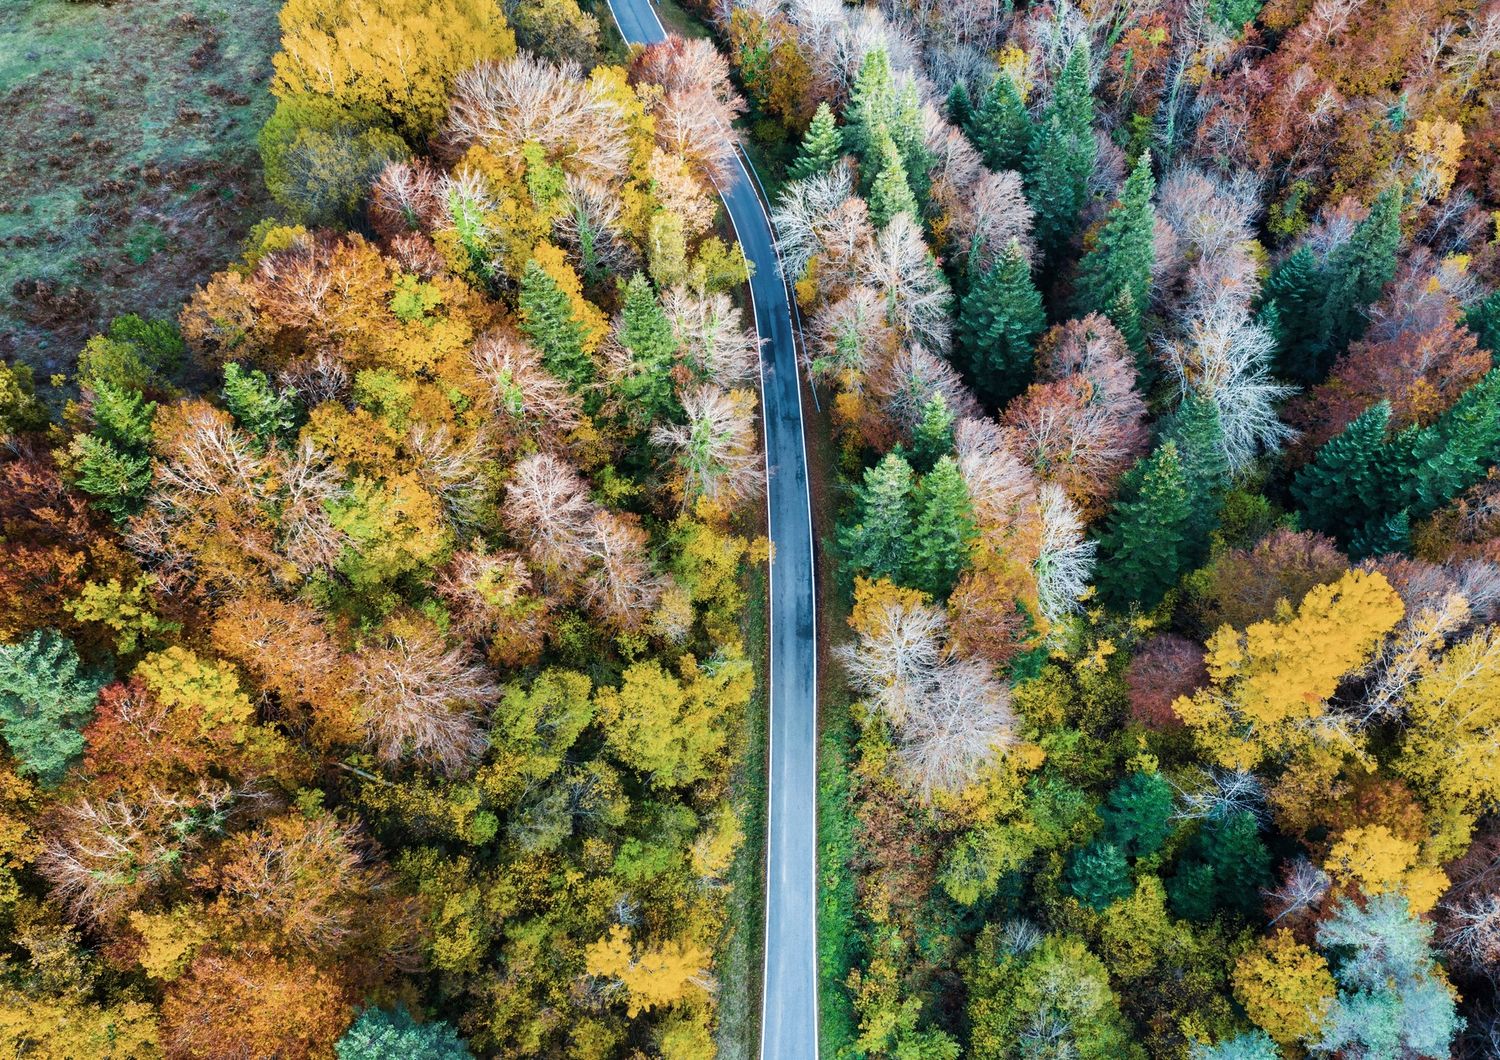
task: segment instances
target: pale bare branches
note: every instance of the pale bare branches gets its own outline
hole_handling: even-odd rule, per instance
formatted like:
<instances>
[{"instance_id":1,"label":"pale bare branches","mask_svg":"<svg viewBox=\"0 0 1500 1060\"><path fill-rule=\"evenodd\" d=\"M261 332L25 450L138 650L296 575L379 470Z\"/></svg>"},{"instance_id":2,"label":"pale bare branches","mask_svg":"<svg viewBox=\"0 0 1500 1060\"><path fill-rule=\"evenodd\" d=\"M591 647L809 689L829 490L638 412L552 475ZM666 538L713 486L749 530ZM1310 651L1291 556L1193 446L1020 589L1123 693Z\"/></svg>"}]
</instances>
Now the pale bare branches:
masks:
<instances>
[{"instance_id":1,"label":"pale bare branches","mask_svg":"<svg viewBox=\"0 0 1500 1060\"><path fill-rule=\"evenodd\" d=\"M870 612L857 643L842 654L852 679L890 723L897 736L898 753L912 785L927 799L937 790L958 791L974 780L981 770L1011 739L1012 718L1007 688L993 678L984 662L954 657L946 646L947 622L942 610L927 604L891 601L882 602Z\"/></svg>"},{"instance_id":2,"label":"pale bare branches","mask_svg":"<svg viewBox=\"0 0 1500 1060\"><path fill-rule=\"evenodd\" d=\"M634 518L599 508L590 519L585 546L594 567L584 579L583 595L585 606L620 630L636 630L649 618L663 592L663 582L652 571L646 553L647 535Z\"/></svg>"},{"instance_id":3,"label":"pale bare branches","mask_svg":"<svg viewBox=\"0 0 1500 1060\"><path fill-rule=\"evenodd\" d=\"M538 144L552 161L570 173L607 183L618 181L628 162L627 121L617 105L583 76L577 63L552 64L522 51L509 60L479 63L456 79L444 139L460 151L477 142L502 152L519 152L526 144Z\"/></svg>"},{"instance_id":4,"label":"pale bare branches","mask_svg":"<svg viewBox=\"0 0 1500 1060\"><path fill-rule=\"evenodd\" d=\"M724 292L699 293L678 285L668 290L662 298L662 308L679 343L678 356L691 365L698 378L727 389L751 383L759 378L761 341L754 331L744 326L741 312Z\"/></svg>"},{"instance_id":5,"label":"pale bare branches","mask_svg":"<svg viewBox=\"0 0 1500 1060\"><path fill-rule=\"evenodd\" d=\"M1041 539L1034 567L1039 605L1044 617L1053 624L1080 609L1080 602L1089 591L1095 561L1096 543L1085 536L1083 521L1078 509L1056 483L1043 483L1038 493Z\"/></svg>"},{"instance_id":6,"label":"pale bare branches","mask_svg":"<svg viewBox=\"0 0 1500 1060\"><path fill-rule=\"evenodd\" d=\"M746 390L726 391L716 386L704 385L693 388L683 395L682 402L687 418L687 424L665 424L654 429L653 440L676 452L676 463L682 477L683 503L689 507L700 497L730 507L757 494L764 488L764 468L758 445L754 392Z\"/></svg>"},{"instance_id":7,"label":"pale bare branches","mask_svg":"<svg viewBox=\"0 0 1500 1060\"><path fill-rule=\"evenodd\" d=\"M423 159L412 162L394 162L387 164L372 187L370 213L373 226L385 239L393 238L402 233L433 230L440 222L445 211L441 174Z\"/></svg>"},{"instance_id":8,"label":"pale bare branches","mask_svg":"<svg viewBox=\"0 0 1500 1060\"><path fill-rule=\"evenodd\" d=\"M840 160L830 170L784 185L771 218L776 229L782 264L788 279L794 283L801 278L810 260L825 251L829 231L835 224L834 215L853 196L853 175L847 163Z\"/></svg>"},{"instance_id":9,"label":"pale bare branches","mask_svg":"<svg viewBox=\"0 0 1500 1060\"><path fill-rule=\"evenodd\" d=\"M689 167L724 187L736 176L733 122L746 108L730 81L728 63L709 40L673 36L662 42L648 46L632 63L631 76L634 83L646 82L657 87L657 92L646 93L648 111L654 115L657 143L683 159Z\"/></svg>"},{"instance_id":10,"label":"pale bare branches","mask_svg":"<svg viewBox=\"0 0 1500 1060\"><path fill-rule=\"evenodd\" d=\"M492 414L505 419L512 428L543 444L555 444L580 424L582 413L580 399L562 382L545 369L538 354L517 335L507 332L491 332L480 338L470 350L470 361L476 373L486 386L488 403Z\"/></svg>"},{"instance_id":11,"label":"pale bare branches","mask_svg":"<svg viewBox=\"0 0 1500 1060\"><path fill-rule=\"evenodd\" d=\"M582 258L591 255L598 268L615 273L628 273L639 265L639 255L625 233L621 215L620 197L610 186L596 179L567 174L568 207L554 219L554 230L562 243Z\"/></svg>"},{"instance_id":12,"label":"pale bare branches","mask_svg":"<svg viewBox=\"0 0 1500 1060\"><path fill-rule=\"evenodd\" d=\"M984 170L977 180L956 188L954 201L949 209L955 252L979 255L971 266L987 267L1015 241L1029 261L1033 250L1031 235L1033 212L1025 197L1020 176L1010 170L997 173Z\"/></svg>"},{"instance_id":13,"label":"pale bare branches","mask_svg":"<svg viewBox=\"0 0 1500 1060\"><path fill-rule=\"evenodd\" d=\"M477 711L496 701L501 691L482 668L468 661L463 650L446 648L437 632L423 626L409 631L390 635L355 655L353 685L363 711L361 719L370 749L389 766L411 758L452 775L464 771L485 749L487 742Z\"/></svg>"},{"instance_id":14,"label":"pale bare branches","mask_svg":"<svg viewBox=\"0 0 1500 1060\"><path fill-rule=\"evenodd\" d=\"M507 488L502 515L507 527L523 544L531 560L546 573L577 572L585 561L584 546L593 509L585 483L573 467L552 453L542 452L526 457L515 465Z\"/></svg>"},{"instance_id":15,"label":"pale bare branches","mask_svg":"<svg viewBox=\"0 0 1500 1060\"><path fill-rule=\"evenodd\" d=\"M951 290L925 242L920 227L906 213L899 213L876 235L874 242L856 263L861 281L884 295L888 319L912 340L938 350L946 350L949 341Z\"/></svg>"},{"instance_id":16,"label":"pale bare branches","mask_svg":"<svg viewBox=\"0 0 1500 1060\"><path fill-rule=\"evenodd\" d=\"M869 287L856 286L841 298L823 307L812 320L804 348L810 374L818 381L831 382L847 393L862 393L872 375L888 366L897 348L898 337L886 320L884 305L878 292Z\"/></svg>"}]
</instances>

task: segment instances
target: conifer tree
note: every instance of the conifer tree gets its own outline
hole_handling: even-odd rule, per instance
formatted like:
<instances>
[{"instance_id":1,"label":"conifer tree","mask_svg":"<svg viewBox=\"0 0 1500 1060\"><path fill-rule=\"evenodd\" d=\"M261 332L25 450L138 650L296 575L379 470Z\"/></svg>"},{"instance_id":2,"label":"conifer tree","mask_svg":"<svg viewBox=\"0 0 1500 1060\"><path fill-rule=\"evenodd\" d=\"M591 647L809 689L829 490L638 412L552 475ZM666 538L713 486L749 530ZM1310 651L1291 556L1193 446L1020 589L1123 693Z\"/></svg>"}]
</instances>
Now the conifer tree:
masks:
<instances>
[{"instance_id":1,"label":"conifer tree","mask_svg":"<svg viewBox=\"0 0 1500 1060\"><path fill-rule=\"evenodd\" d=\"M680 411L671 374L679 345L670 321L661 307L649 282L642 273L636 272L624 286L618 339L631 356L631 371L619 384L633 417L652 421L674 417Z\"/></svg>"},{"instance_id":2,"label":"conifer tree","mask_svg":"<svg viewBox=\"0 0 1500 1060\"><path fill-rule=\"evenodd\" d=\"M1189 534L1194 522L1194 510L1176 443L1166 440L1148 457L1136 464L1122 481L1120 497L1111 516L1109 528L1101 542L1102 559L1098 578L1101 597L1111 606L1122 610L1135 602L1148 609L1156 606L1188 566Z\"/></svg>"},{"instance_id":3,"label":"conifer tree","mask_svg":"<svg viewBox=\"0 0 1500 1060\"><path fill-rule=\"evenodd\" d=\"M1148 303L1153 262L1155 212L1150 200L1156 188L1148 150L1143 154L1123 187L1120 198L1112 207L1091 248L1080 264L1074 297L1074 313L1081 317L1093 312L1103 313L1115 323L1133 350L1139 353L1145 349L1140 317Z\"/></svg>"},{"instance_id":4,"label":"conifer tree","mask_svg":"<svg viewBox=\"0 0 1500 1060\"><path fill-rule=\"evenodd\" d=\"M247 370L237 363L231 362L224 365L224 385L221 392L225 405L241 427L253 435L263 444L284 436L296 425L297 409L290 393L275 391L265 373L258 370Z\"/></svg>"},{"instance_id":5,"label":"conifer tree","mask_svg":"<svg viewBox=\"0 0 1500 1060\"><path fill-rule=\"evenodd\" d=\"M1013 77L1002 71L992 81L970 123L971 138L989 168L993 170L1019 170L1024 162L1033 133L1033 123Z\"/></svg>"},{"instance_id":6,"label":"conifer tree","mask_svg":"<svg viewBox=\"0 0 1500 1060\"><path fill-rule=\"evenodd\" d=\"M912 549L910 584L938 598L946 597L967 565L975 528L971 499L963 477L953 456L943 456L922 480L919 492L920 511L916 519Z\"/></svg>"},{"instance_id":7,"label":"conifer tree","mask_svg":"<svg viewBox=\"0 0 1500 1060\"><path fill-rule=\"evenodd\" d=\"M1495 363L1500 365L1500 290L1492 292L1469 308L1464 314L1463 321L1468 330L1474 334L1481 348L1489 350Z\"/></svg>"},{"instance_id":8,"label":"conifer tree","mask_svg":"<svg viewBox=\"0 0 1500 1060\"><path fill-rule=\"evenodd\" d=\"M1034 230L1037 242L1049 262L1054 264L1075 234L1079 216L1088 198L1088 182L1098 154L1092 131L1094 109L1089 84L1089 55L1087 42L1080 42L1073 50L1054 87L1053 98L1032 135L1025 168L1028 197L1035 212Z\"/></svg>"},{"instance_id":9,"label":"conifer tree","mask_svg":"<svg viewBox=\"0 0 1500 1060\"><path fill-rule=\"evenodd\" d=\"M1129 895L1132 890L1128 864L1124 853L1115 845L1105 842L1095 842L1076 851L1070 859L1065 876L1065 882L1069 891L1081 901L1097 910L1103 910L1115 901Z\"/></svg>"},{"instance_id":10,"label":"conifer tree","mask_svg":"<svg viewBox=\"0 0 1500 1060\"><path fill-rule=\"evenodd\" d=\"M843 528L840 534L849 569L867 574L873 579L885 578L903 583L911 560L914 526L914 477L911 467L900 454L891 452L865 473L862 484L855 489L853 521Z\"/></svg>"},{"instance_id":11,"label":"conifer tree","mask_svg":"<svg viewBox=\"0 0 1500 1060\"><path fill-rule=\"evenodd\" d=\"M859 155L863 163L868 167L877 154L879 132L889 130L897 108L896 91L887 53L884 48L875 48L866 54L851 90L849 103L845 111L845 125L842 138L846 147Z\"/></svg>"},{"instance_id":12,"label":"conifer tree","mask_svg":"<svg viewBox=\"0 0 1500 1060\"><path fill-rule=\"evenodd\" d=\"M1229 484L1229 467L1221 444L1223 433L1218 406L1212 401L1195 394L1188 394L1162 424L1161 438L1176 445L1189 498L1192 518L1186 528L1185 556L1187 567L1195 567L1206 558L1209 547L1209 535L1218 528L1223 505L1223 495Z\"/></svg>"},{"instance_id":13,"label":"conifer tree","mask_svg":"<svg viewBox=\"0 0 1500 1060\"><path fill-rule=\"evenodd\" d=\"M548 370L576 390L594 381L595 367L584 346L585 332L583 325L575 318L566 292L534 259L526 264L519 290L518 305L521 320L520 328L536 346Z\"/></svg>"},{"instance_id":14,"label":"conifer tree","mask_svg":"<svg viewBox=\"0 0 1500 1060\"><path fill-rule=\"evenodd\" d=\"M954 447L955 417L942 393L936 392L924 405L921 418L913 430L910 451L910 462L915 470L922 474L930 471L941 458L952 453Z\"/></svg>"},{"instance_id":15,"label":"conifer tree","mask_svg":"<svg viewBox=\"0 0 1500 1060\"><path fill-rule=\"evenodd\" d=\"M1220 909L1248 918L1258 915L1262 905L1261 893L1270 882L1270 856L1259 836L1259 827L1253 815L1244 810L1218 818L1207 819L1184 853L1172 878L1167 881L1167 890L1173 908L1181 917L1201 921L1208 920Z\"/></svg>"},{"instance_id":16,"label":"conifer tree","mask_svg":"<svg viewBox=\"0 0 1500 1060\"><path fill-rule=\"evenodd\" d=\"M1379 196L1367 217L1356 228L1348 241L1330 254L1326 264L1326 292L1322 313L1324 363L1331 363L1350 343L1363 335L1367 326L1366 311L1379 297L1383 289L1395 275L1400 235L1401 191L1391 187Z\"/></svg>"},{"instance_id":17,"label":"conifer tree","mask_svg":"<svg viewBox=\"0 0 1500 1060\"><path fill-rule=\"evenodd\" d=\"M68 449L76 487L91 497L93 506L109 515L120 524L140 510L152 482L151 440L156 403L145 401L138 389L97 378L92 385L94 398L91 408L93 431L75 436Z\"/></svg>"},{"instance_id":18,"label":"conifer tree","mask_svg":"<svg viewBox=\"0 0 1500 1060\"><path fill-rule=\"evenodd\" d=\"M889 133L880 131L875 156L880 167L871 186L869 198L869 210L871 221L878 227L883 227L899 213L905 212L916 222L920 217L916 199L907 179L907 173L901 154Z\"/></svg>"},{"instance_id":19,"label":"conifer tree","mask_svg":"<svg viewBox=\"0 0 1500 1060\"><path fill-rule=\"evenodd\" d=\"M0 646L0 730L21 771L51 784L60 780L70 764L84 751L85 742L80 730L91 720L103 678L84 669L72 642L54 629L35 630L24 642Z\"/></svg>"},{"instance_id":20,"label":"conifer tree","mask_svg":"<svg viewBox=\"0 0 1500 1060\"><path fill-rule=\"evenodd\" d=\"M1149 856L1161 848L1171 831L1171 820L1175 805L1175 794L1170 784L1157 772L1138 771L1129 775L1111 790L1100 810L1108 840L1128 856L1136 857Z\"/></svg>"},{"instance_id":21,"label":"conifer tree","mask_svg":"<svg viewBox=\"0 0 1500 1060\"><path fill-rule=\"evenodd\" d=\"M843 153L843 136L836 122L832 111L826 102L820 102L801 144L798 155L788 171L790 179L802 179L830 170Z\"/></svg>"},{"instance_id":22,"label":"conifer tree","mask_svg":"<svg viewBox=\"0 0 1500 1060\"><path fill-rule=\"evenodd\" d=\"M1322 353L1322 305L1326 292L1323 272L1311 250L1305 244L1293 252L1273 271L1265 286L1261 320L1267 323L1278 344L1280 373L1287 378L1305 384L1317 383L1326 373L1328 364Z\"/></svg>"},{"instance_id":23,"label":"conifer tree","mask_svg":"<svg viewBox=\"0 0 1500 1060\"><path fill-rule=\"evenodd\" d=\"M1041 296L1031 278L1030 266L1018 243L1013 241L1001 256L972 280L960 304L957 325L958 354L973 387L986 401L999 409L1027 388L1032 378L1035 340L1047 326Z\"/></svg>"},{"instance_id":24,"label":"conifer tree","mask_svg":"<svg viewBox=\"0 0 1500 1060\"><path fill-rule=\"evenodd\" d=\"M1300 469L1291 487L1293 496L1302 508L1303 528L1323 532L1347 542L1352 534L1361 529L1380 512L1381 497L1389 485L1388 451L1385 445L1385 434L1391 411L1388 403L1380 402L1366 410L1319 450L1314 460Z\"/></svg>"},{"instance_id":25,"label":"conifer tree","mask_svg":"<svg viewBox=\"0 0 1500 1060\"><path fill-rule=\"evenodd\" d=\"M945 99L945 108L948 119L953 125L967 133L970 132L975 115L973 104L966 85L963 80L956 80Z\"/></svg>"},{"instance_id":26,"label":"conifer tree","mask_svg":"<svg viewBox=\"0 0 1500 1060\"><path fill-rule=\"evenodd\" d=\"M930 172L935 159L927 147L925 123L922 114L921 98L914 80L909 78L897 94L895 106L889 126L889 132L901 156L908 184L918 204L926 204L930 193Z\"/></svg>"}]
</instances>

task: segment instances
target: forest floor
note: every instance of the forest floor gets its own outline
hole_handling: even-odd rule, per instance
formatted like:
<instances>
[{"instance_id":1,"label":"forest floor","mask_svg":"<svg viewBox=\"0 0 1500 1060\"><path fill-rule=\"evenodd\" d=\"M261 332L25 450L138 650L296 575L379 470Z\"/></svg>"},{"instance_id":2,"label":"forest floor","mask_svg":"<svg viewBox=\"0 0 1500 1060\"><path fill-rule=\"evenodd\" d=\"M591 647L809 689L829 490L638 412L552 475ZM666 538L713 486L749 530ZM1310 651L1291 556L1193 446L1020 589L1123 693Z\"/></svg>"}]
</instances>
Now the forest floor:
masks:
<instances>
[{"instance_id":1,"label":"forest floor","mask_svg":"<svg viewBox=\"0 0 1500 1060\"><path fill-rule=\"evenodd\" d=\"M0 5L0 357L31 363L41 378L70 369L81 343L121 312L172 317L193 290L238 253L248 229L271 209L262 182L256 136L272 105L267 86L278 37L278 0L138 0L112 6L56 0L8 0Z\"/></svg>"}]
</instances>

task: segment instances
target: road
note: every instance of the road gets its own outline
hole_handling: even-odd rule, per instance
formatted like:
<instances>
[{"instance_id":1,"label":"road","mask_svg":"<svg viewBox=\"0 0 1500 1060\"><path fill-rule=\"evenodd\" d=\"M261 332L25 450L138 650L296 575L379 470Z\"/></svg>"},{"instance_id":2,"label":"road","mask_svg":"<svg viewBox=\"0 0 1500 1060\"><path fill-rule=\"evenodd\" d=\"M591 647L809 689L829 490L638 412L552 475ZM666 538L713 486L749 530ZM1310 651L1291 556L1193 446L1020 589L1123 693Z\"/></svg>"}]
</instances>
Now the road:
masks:
<instances>
[{"instance_id":1,"label":"road","mask_svg":"<svg viewBox=\"0 0 1500 1060\"><path fill-rule=\"evenodd\" d=\"M771 226L745 159L739 157L737 178L720 192L742 248L754 268L750 283L756 327L763 341L761 364L764 432L768 473L768 521L774 556L770 576L770 736L768 789L766 922L761 1045L761 1060L816 1060L818 1048L816 913L816 623L811 510L792 308L778 265ZM622 36L631 43L654 44L667 36L649 0L609 0Z\"/></svg>"}]
</instances>

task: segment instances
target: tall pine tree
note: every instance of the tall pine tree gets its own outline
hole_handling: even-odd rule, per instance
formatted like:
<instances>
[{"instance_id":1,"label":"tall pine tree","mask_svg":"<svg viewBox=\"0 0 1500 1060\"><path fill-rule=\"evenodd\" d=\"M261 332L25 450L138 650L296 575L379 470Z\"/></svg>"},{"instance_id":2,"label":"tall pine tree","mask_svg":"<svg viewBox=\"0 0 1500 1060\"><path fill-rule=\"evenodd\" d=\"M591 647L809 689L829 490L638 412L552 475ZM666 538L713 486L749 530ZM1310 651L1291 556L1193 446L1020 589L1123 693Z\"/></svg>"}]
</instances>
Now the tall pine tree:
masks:
<instances>
[{"instance_id":1,"label":"tall pine tree","mask_svg":"<svg viewBox=\"0 0 1500 1060\"><path fill-rule=\"evenodd\" d=\"M1156 606L1188 566L1190 532L1194 521L1193 507L1182 463L1175 442L1165 441L1127 473L1107 531L1101 541L1098 585L1103 602L1122 611L1135 602L1147 610Z\"/></svg>"},{"instance_id":2,"label":"tall pine tree","mask_svg":"<svg viewBox=\"0 0 1500 1060\"><path fill-rule=\"evenodd\" d=\"M890 452L877 464L865 472L862 484L855 489L852 521L841 529L840 537L849 570L876 578L886 578L904 584L912 554L915 512L914 495L915 480L911 467L901 455Z\"/></svg>"},{"instance_id":3,"label":"tall pine tree","mask_svg":"<svg viewBox=\"0 0 1500 1060\"><path fill-rule=\"evenodd\" d=\"M922 480L919 492L920 511L916 519L912 552L910 584L939 599L944 598L951 592L959 576L968 566L970 548L975 534L972 503L967 486L953 456L943 456Z\"/></svg>"},{"instance_id":4,"label":"tall pine tree","mask_svg":"<svg viewBox=\"0 0 1500 1060\"><path fill-rule=\"evenodd\" d=\"M1025 173L1028 197L1035 212L1034 232L1039 246L1050 264L1055 264L1074 236L1081 212L1088 199L1088 183L1095 165L1097 149L1092 130L1094 110L1090 89L1089 52L1086 41L1079 41L1057 79L1052 98L1032 136L1027 155Z\"/></svg>"},{"instance_id":5,"label":"tall pine tree","mask_svg":"<svg viewBox=\"0 0 1500 1060\"><path fill-rule=\"evenodd\" d=\"M1213 401L1190 393L1162 424L1161 439L1175 444L1181 462L1192 516L1185 529L1184 558L1186 568L1196 567L1207 557L1210 543L1209 536L1219 526L1224 493L1229 483L1229 466L1223 450L1223 431L1219 408Z\"/></svg>"},{"instance_id":6,"label":"tall pine tree","mask_svg":"<svg viewBox=\"0 0 1500 1060\"><path fill-rule=\"evenodd\" d=\"M963 80L956 80L945 99L945 108L948 119L953 125L967 133L972 125L975 115L971 97Z\"/></svg>"},{"instance_id":7,"label":"tall pine tree","mask_svg":"<svg viewBox=\"0 0 1500 1060\"><path fill-rule=\"evenodd\" d=\"M875 158L879 132L888 131L897 111L896 91L887 53L884 48L875 48L866 54L851 90L849 103L845 111L844 145L856 153L867 166Z\"/></svg>"},{"instance_id":8,"label":"tall pine tree","mask_svg":"<svg viewBox=\"0 0 1500 1060\"><path fill-rule=\"evenodd\" d=\"M680 413L672 375L678 343L670 321L661 307L650 283L638 270L624 286L618 339L631 356L630 372L620 381L620 389L633 418L645 421L667 420Z\"/></svg>"},{"instance_id":9,"label":"tall pine tree","mask_svg":"<svg viewBox=\"0 0 1500 1060\"><path fill-rule=\"evenodd\" d=\"M843 136L836 122L832 111L826 102L820 102L801 144L798 156L789 169L788 174L791 179L801 179L830 170L843 152Z\"/></svg>"},{"instance_id":10,"label":"tall pine tree","mask_svg":"<svg viewBox=\"0 0 1500 1060\"><path fill-rule=\"evenodd\" d=\"M1020 169L1025 159L1033 132L1033 123L1014 79L1009 73L1002 71L994 77L969 126L971 139L989 168L995 171Z\"/></svg>"},{"instance_id":11,"label":"tall pine tree","mask_svg":"<svg viewBox=\"0 0 1500 1060\"><path fill-rule=\"evenodd\" d=\"M1389 404L1380 402L1366 410L1320 449L1313 460L1298 472L1291 487L1293 496L1302 508L1302 527L1329 534L1345 542L1380 514L1383 497L1390 484L1389 452L1384 441L1391 412Z\"/></svg>"},{"instance_id":12,"label":"tall pine tree","mask_svg":"<svg viewBox=\"0 0 1500 1060\"><path fill-rule=\"evenodd\" d=\"M915 221L919 220L920 213L916 198L908 181L907 171L902 156L890 134L883 130L879 132L876 152L879 168L871 186L869 197L869 211L871 222L882 228L899 213L906 213Z\"/></svg>"},{"instance_id":13,"label":"tall pine tree","mask_svg":"<svg viewBox=\"0 0 1500 1060\"><path fill-rule=\"evenodd\" d=\"M1304 245L1293 252L1271 273L1263 292L1262 321L1268 325L1278 344L1278 367L1282 376L1303 384L1313 384L1322 379L1328 368L1323 355L1324 334L1322 307L1326 292L1323 271L1312 251Z\"/></svg>"},{"instance_id":14,"label":"tall pine tree","mask_svg":"<svg viewBox=\"0 0 1500 1060\"><path fill-rule=\"evenodd\" d=\"M520 329L536 346L547 369L576 390L594 382L595 365L585 350L585 328L575 317L567 294L551 276L534 260L528 262L523 273L518 298Z\"/></svg>"},{"instance_id":15,"label":"tall pine tree","mask_svg":"<svg viewBox=\"0 0 1500 1060\"><path fill-rule=\"evenodd\" d=\"M1379 195L1367 218L1357 226L1349 240L1330 254L1326 263L1326 294L1323 305L1322 322L1324 330L1321 359L1324 370L1351 342L1362 337L1368 324L1367 311L1395 275L1400 236L1401 191L1393 187Z\"/></svg>"},{"instance_id":16,"label":"tall pine tree","mask_svg":"<svg viewBox=\"0 0 1500 1060\"><path fill-rule=\"evenodd\" d=\"M986 401L998 409L1026 389L1032 378L1035 340L1047 326L1041 296L1031 278L1030 266L1018 242L1013 241L1001 256L972 278L960 305L957 323L958 355L973 387ZM971 254L972 263L978 256Z\"/></svg>"},{"instance_id":17,"label":"tall pine tree","mask_svg":"<svg viewBox=\"0 0 1500 1060\"><path fill-rule=\"evenodd\" d=\"M1074 312L1080 317L1096 311L1110 317L1133 350L1139 353L1145 350L1141 316L1148 303L1153 262L1155 213L1151 200L1155 187L1149 151L1143 152L1079 268L1074 295Z\"/></svg>"}]
</instances>

